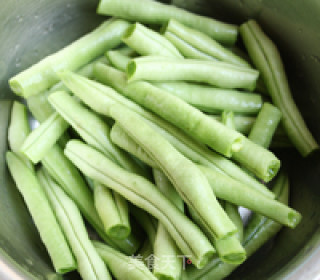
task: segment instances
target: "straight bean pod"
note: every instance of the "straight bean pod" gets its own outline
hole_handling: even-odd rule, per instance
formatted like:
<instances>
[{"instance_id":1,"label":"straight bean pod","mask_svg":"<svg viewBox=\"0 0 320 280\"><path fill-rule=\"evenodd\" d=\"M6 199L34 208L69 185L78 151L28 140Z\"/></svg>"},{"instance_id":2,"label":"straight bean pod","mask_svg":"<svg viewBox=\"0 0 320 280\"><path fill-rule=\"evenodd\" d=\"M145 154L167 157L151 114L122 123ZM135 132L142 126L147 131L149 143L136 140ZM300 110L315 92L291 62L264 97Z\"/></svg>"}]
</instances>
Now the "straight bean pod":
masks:
<instances>
[{"instance_id":1,"label":"straight bean pod","mask_svg":"<svg viewBox=\"0 0 320 280\"><path fill-rule=\"evenodd\" d=\"M199 166L200 170L204 173L210 184L214 192L218 198L228 201L234 204L242 206L261 214L291 228L295 228L299 224L301 220L301 214L295 210L273 199L266 198L257 192L248 188L248 187L213 170L203 166Z\"/></svg>"},{"instance_id":2,"label":"straight bean pod","mask_svg":"<svg viewBox=\"0 0 320 280\"><path fill-rule=\"evenodd\" d=\"M203 85L181 82L155 82L154 85L169 92L202 111L210 113L219 113L225 110L240 114L255 115L260 111L263 103L262 97L258 94L243 91L222 89Z\"/></svg>"},{"instance_id":3,"label":"straight bean pod","mask_svg":"<svg viewBox=\"0 0 320 280\"><path fill-rule=\"evenodd\" d=\"M186 81L203 82L215 86L228 89L233 89L237 88L251 91L255 89L257 80L259 76L259 72L249 68L218 61L208 61L193 59L160 58L155 56L156 57L147 57L135 58L128 64L127 71L128 81L130 82L142 80L151 81Z\"/></svg>"},{"instance_id":4,"label":"straight bean pod","mask_svg":"<svg viewBox=\"0 0 320 280\"><path fill-rule=\"evenodd\" d=\"M230 45L234 44L236 40L238 32L237 27L234 25L224 23L208 17L200 16L177 7L170 5L163 4L158 2L147 0L101 0L97 10L99 14L114 16L127 19L131 21L136 21L144 23L160 24L164 24L173 18L191 27L198 29L213 38L222 43Z\"/></svg>"},{"instance_id":5,"label":"straight bean pod","mask_svg":"<svg viewBox=\"0 0 320 280\"><path fill-rule=\"evenodd\" d=\"M114 19L110 19L91 32L59 51L45 58L36 64L13 77L9 81L10 87L16 94L27 98L32 95L34 95L46 90L59 81L57 74L60 71L68 69L72 71L76 70L85 65L94 59L102 55L106 50L115 47L121 43L121 38L128 27L129 23L123 20Z\"/></svg>"},{"instance_id":6,"label":"straight bean pod","mask_svg":"<svg viewBox=\"0 0 320 280\"><path fill-rule=\"evenodd\" d=\"M282 123L291 141L301 154L304 157L308 155L319 148L318 144L307 127L305 122L293 99L284 68L283 63L278 50L276 46L255 21L251 20L240 27L241 33L245 45L255 65L259 70L269 92L273 102L280 110L283 115Z\"/></svg>"},{"instance_id":7,"label":"straight bean pod","mask_svg":"<svg viewBox=\"0 0 320 280\"><path fill-rule=\"evenodd\" d=\"M19 191L22 195L42 240L49 254L56 272L62 274L75 270L77 267L75 260L63 233L47 198L45 193L39 183L34 171L31 170L18 156L11 152L7 152L6 157L7 163L11 174L16 184Z\"/></svg>"},{"instance_id":8,"label":"straight bean pod","mask_svg":"<svg viewBox=\"0 0 320 280\"><path fill-rule=\"evenodd\" d=\"M139 207L144 209L161 221L174 239L181 250L185 255L190 255L193 262L196 267L201 268L207 263L214 253L214 249L203 233L160 192L155 186L146 179L123 169L115 164L96 150L76 140L72 140L66 146L65 153L84 174L102 183L107 185L114 190L118 192L132 203Z\"/></svg>"}]
</instances>

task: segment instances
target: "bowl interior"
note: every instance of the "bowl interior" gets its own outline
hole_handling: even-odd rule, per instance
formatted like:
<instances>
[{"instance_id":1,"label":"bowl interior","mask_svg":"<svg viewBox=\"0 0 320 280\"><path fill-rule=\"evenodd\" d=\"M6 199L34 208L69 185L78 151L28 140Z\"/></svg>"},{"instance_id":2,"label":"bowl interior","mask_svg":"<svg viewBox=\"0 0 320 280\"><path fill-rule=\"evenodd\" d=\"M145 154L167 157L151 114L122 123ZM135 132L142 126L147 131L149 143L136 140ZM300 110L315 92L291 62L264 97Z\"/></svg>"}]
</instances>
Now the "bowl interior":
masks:
<instances>
[{"instance_id":1,"label":"bowl interior","mask_svg":"<svg viewBox=\"0 0 320 280\"><path fill-rule=\"evenodd\" d=\"M298 0L267 0L214 0L174 0L166 1L195 12L238 24L249 18L256 18L270 36L278 45L284 61L295 99L316 139L320 142L320 83L319 79L320 71L320 6L317 0L302 1ZM16 98L9 90L7 82L9 77L36 62L43 57L59 49L95 27L105 19L95 13L97 1L87 0L58 0L54 1L46 0L36 1L30 0L16 1L6 1L0 11L0 91L0 99L9 100ZM309 273L313 275L315 266L319 267L320 263L312 263L320 254L320 233L319 229L320 213L320 157L318 153L307 159L302 159L294 149L277 151L283 161L283 165L289 172L291 184L291 205L302 213L304 218L301 224L294 230L285 229L273 240L267 244L253 257L231 275L229 279L276 279ZM60 279L53 273L50 261L21 198L8 173L3 156L7 148L6 135L11 101L0 102L0 241L0 279L13 279L22 275L27 279ZM67 278L79 279L75 273ZM295 278L299 279L313 279L311 278Z\"/></svg>"}]
</instances>

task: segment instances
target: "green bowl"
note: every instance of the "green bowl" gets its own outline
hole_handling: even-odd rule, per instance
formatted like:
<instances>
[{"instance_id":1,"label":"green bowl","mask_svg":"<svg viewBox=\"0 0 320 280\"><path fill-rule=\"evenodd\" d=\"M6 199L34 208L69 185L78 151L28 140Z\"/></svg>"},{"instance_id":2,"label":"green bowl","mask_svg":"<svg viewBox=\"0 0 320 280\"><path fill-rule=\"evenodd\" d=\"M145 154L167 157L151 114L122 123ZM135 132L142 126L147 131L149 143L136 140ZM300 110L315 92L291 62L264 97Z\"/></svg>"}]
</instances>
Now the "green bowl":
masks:
<instances>
[{"instance_id":1,"label":"green bowl","mask_svg":"<svg viewBox=\"0 0 320 280\"><path fill-rule=\"evenodd\" d=\"M320 11L319 0L177 0L172 2L176 5L195 12L238 24L250 18L255 18L278 45L283 57L295 99L308 125L318 141L320 141ZM37 0L11 0L1 2L0 18L0 99L10 100L15 98L8 88L7 80L13 75L76 39L98 25L104 18L95 14L97 2L92 0ZM291 182L291 204L303 214L303 222L294 230L285 229L272 241L265 245L262 249L231 275L229 279L300 279L315 280L320 279L320 153L303 160L295 150L279 150L279 155L289 173ZM22 200L6 168L4 154L7 149L6 136L11 101L0 101L0 173L0 279L60 279L53 271L49 258ZM69 279L80 279L77 275L70 275Z\"/></svg>"}]
</instances>

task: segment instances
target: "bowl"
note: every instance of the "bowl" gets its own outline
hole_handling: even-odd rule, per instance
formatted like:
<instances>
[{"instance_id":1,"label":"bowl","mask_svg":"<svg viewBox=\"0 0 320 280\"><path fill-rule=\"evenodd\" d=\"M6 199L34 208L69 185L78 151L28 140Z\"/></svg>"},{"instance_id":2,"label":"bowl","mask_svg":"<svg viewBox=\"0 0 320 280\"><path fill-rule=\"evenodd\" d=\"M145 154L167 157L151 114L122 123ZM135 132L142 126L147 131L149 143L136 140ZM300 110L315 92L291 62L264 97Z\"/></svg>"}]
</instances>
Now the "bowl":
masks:
<instances>
[{"instance_id":1,"label":"bowl","mask_svg":"<svg viewBox=\"0 0 320 280\"><path fill-rule=\"evenodd\" d=\"M106 18L96 15L97 1L91 0L36 0L13 0L1 2L0 17L0 155L0 280L19 279L61 279L54 272L49 258L20 195L8 173L4 156L7 149L7 130L12 100L17 98L10 92L7 81L12 75L24 69L49 54L61 48L92 29ZM175 0L164 1L195 12L229 22L239 24L250 18L255 18L262 26L266 32L277 44L283 58L295 99L309 127L316 139L320 142L320 32L320 6L318 0L210 0ZM258 279L320 279L320 157L319 152L304 160L294 149L278 150L278 155L283 161L284 168L288 170L291 183L291 205L302 213L304 221L294 230L284 229L228 278L245 280ZM80 279L76 274L72 274L64 279Z\"/></svg>"}]
</instances>

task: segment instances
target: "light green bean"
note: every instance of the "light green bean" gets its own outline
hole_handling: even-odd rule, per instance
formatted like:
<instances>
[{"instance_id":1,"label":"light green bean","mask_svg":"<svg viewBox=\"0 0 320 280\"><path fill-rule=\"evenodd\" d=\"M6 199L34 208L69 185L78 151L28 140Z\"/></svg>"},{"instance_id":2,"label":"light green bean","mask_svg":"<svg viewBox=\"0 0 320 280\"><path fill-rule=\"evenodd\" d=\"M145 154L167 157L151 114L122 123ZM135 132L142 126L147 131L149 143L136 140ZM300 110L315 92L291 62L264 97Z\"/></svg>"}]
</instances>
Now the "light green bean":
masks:
<instances>
[{"instance_id":1,"label":"light green bean","mask_svg":"<svg viewBox=\"0 0 320 280\"><path fill-rule=\"evenodd\" d=\"M130 82L142 80L151 81L190 81L207 83L208 84L219 87L229 89L239 88L251 91L255 89L257 80L259 75L258 71L244 67L218 61L208 61L193 59L183 59L155 57L147 57L135 58L128 64L126 73L127 73L129 83Z\"/></svg>"},{"instance_id":2,"label":"light green bean","mask_svg":"<svg viewBox=\"0 0 320 280\"><path fill-rule=\"evenodd\" d=\"M97 10L99 14L109 15L127 19L131 21L136 21L144 23L163 24L173 18L189 26L197 29L205 33L211 37L222 43L231 45L235 43L238 31L236 26L220 22L211 18L206 17L194 14L180 8L175 7L171 5L166 5L156 1L144 0L101 0Z\"/></svg>"},{"instance_id":3,"label":"light green bean","mask_svg":"<svg viewBox=\"0 0 320 280\"><path fill-rule=\"evenodd\" d=\"M19 191L22 195L39 233L42 241L47 249L57 273L63 274L75 270L77 266L64 235L58 223L54 213L44 192L40 185L34 172L30 169L27 166L18 156L11 152L7 152L6 157L7 163L11 174L16 184Z\"/></svg>"},{"instance_id":4,"label":"light green bean","mask_svg":"<svg viewBox=\"0 0 320 280\"><path fill-rule=\"evenodd\" d=\"M257 114L261 109L263 102L262 98L260 95L249 92L245 92L236 90L231 90L216 88L198 84L194 84L182 82L155 82L154 85L169 92L202 111L212 113L219 113L225 110L233 111L234 113L247 114Z\"/></svg>"},{"instance_id":5,"label":"light green bean","mask_svg":"<svg viewBox=\"0 0 320 280\"><path fill-rule=\"evenodd\" d=\"M67 69L72 71L77 69L103 54L108 48L112 48L120 44L122 36L130 24L122 20L112 19L105 22L93 31L84 36L61 50L45 58L36 64L13 77L9 81L10 87L16 94L27 98L32 95L34 95L46 90L59 81L57 74L60 71Z\"/></svg>"},{"instance_id":6,"label":"light green bean","mask_svg":"<svg viewBox=\"0 0 320 280\"><path fill-rule=\"evenodd\" d=\"M271 40L263 31L259 25L253 20L251 20L241 26L241 34L245 45L256 67L261 71L261 75L269 92L273 102L280 110L283 115L283 125L290 139L302 156L307 156L311 153L319 148L318 144L307 127L305 122L293 99L286 75L282 60L275 44Z\"/></svg>"}]
</instances>

